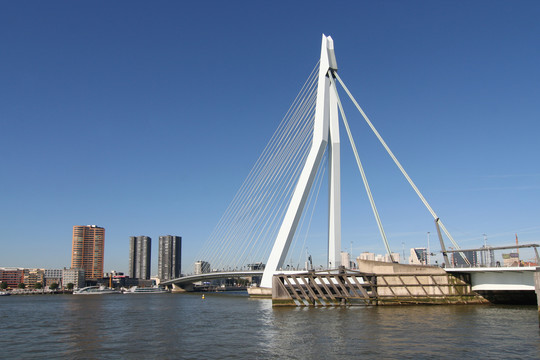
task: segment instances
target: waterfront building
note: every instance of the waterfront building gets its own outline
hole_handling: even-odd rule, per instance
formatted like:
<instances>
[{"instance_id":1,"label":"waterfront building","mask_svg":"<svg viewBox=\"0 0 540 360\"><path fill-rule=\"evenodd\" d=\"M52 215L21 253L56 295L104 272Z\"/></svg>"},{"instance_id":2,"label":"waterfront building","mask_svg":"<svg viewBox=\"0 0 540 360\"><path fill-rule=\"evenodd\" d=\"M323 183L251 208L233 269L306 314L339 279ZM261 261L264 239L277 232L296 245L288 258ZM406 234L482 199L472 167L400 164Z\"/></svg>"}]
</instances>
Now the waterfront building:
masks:
<instances>
[{"instance_id":1,"label":"waterfront building","mask_svg":"<svg viewBox=\"0 0 540 360\"><path fill-rule=\"evenodd\" d=\"M150 287L154 285L153 281L149 279L132 278L128 276L121 272L112 271L109 273L105 273L103 279L97 281L97 285L108 287L117 288L130 288L134 286L145 287Z\"/></svg>"},{"instance_id":2,"label":"waterfront building","mask_svg":"<svg viewBox=\"0 0 540 360\"><path fill-rule=\"evenodd\" d=\"M402 260L399 253L391 253L392 257L388 254L380 255L382 254L376 254L369 252L362 252L358 258L357 256L357 261L366 260L384 262L392 262L392 258L394 262L398 263Z\"/></svg>"},{"instance_id":3,"label":"waterfront building","mask_svg":"<svg viewBox=\"0 0 540 360\"><path fill-rule=\"evenodd\" d=\"M425 248L410 248L409 264L414 265L427 265L427 249Z\"/></svg>"},{"instance_id":4,"label":"waterfront building","mask_svg":"<svg viewBox=\"0 0 540 360\"><path fill-rule=\"evenodd\" d=\"M391 258L389 254L385 254L383 260L381 261L388 262L392 262L392 258L394 263L399 263L401 259L400 260L400 255L401 254L392 252L391 254L392 256Z\"/></svg>"},{"instance_id":5,"label":"waterfront building","mask_svg":"<svg viewBox=\"0 0 540 360\"><path fill-rule=\"evenodd\" d=\"M343 266L348 269L354 269L356 264L350 259L350 254L347 252L342 251L341 254L341 266Z\"/></svg>"},{"instance_id":6,"label":"waterfront building","mask_svg":"<svg viewBox=\"0 0 540 360\"><path fill-rule=\"evenodd\" d=\"M147 236L131 236L130 239L129 268L129 275L131 278L135 278L147 280L150 279L151 261L151 238Z\"/></svg>"},{"instance_id":7,"label":"waterfront building","mask_svg":"<svg viewBox=\"0 0 540 360\"><path fill-rule=\"evenodd\" d=\"M20 283L24 283L24 268L0 268L0 282L7 283L8 287L15 290Z\"/></svg>"},{"instance_id":8,"label":"waterfront building","mask_svg":"<svg viewBox=\"0 0 540 360\"><path fill-rule=\"evenodd\" d=\"M375 254L370 252L364 252L360 254L359 259L360 260L366 260L375 261Z\"/></svg>"},{"instance_id":9,"label":"waterfront building","mask_svg":"<svg viewBox=\"0 0 540 360\"><path fill-rule=\"evenodd\" d=\"M73 226L72 253L71 268L84 269L85 271L85 279L90 280L95 280L103 278L104 247L105 235L105 229L94 225L88 225L84 226Z\"/></svg>"},{"instance_id":10,"label":"waterfront building","mask_svg":"<svg viewBox=\"0 0 540 360\"><path fill-rule=\"evenodd\" d=\"M82 268L72 268L70 269L63 269L62 282L63 286L66 287L69 283L73 284L74 289L85 287L85 270Z\"/></svg>"},{"instance_id":11,"label":"waterfront building","mask_svg":"<svg viewBox=\"0 0 540 360\"><path fill-rule=\"evenodd\" d=\"M477 266L479 265L477 253L476 251L463 251L463 253L467 259L469 261L470 265L466 263L466 262L459 253L451 253L451 262L454 268L455 267L462 267Z\"/></svg>"},{"instance_id":12,"label":"waterfront building","mask_svg":"<svg viewBox=\"0 0 540 360\"><path fill-rule=\"evenodd\" d=\"M264 270L265 268L265 264L261 262L256 262L258 263L252 263L247 265L248 269L253 271L254 270ZM210 269L210 264L208 264L208 272Z\"/></svg>"},{"instance_id":13,"label":"waterfront building","mask_svg":"<svg viewBox=\"0 0 540 360\"><path fill-rule=\"evenodd\" d=\"M380 254L376 254L375 257L375 261L380 262L385 262L385 256Z\"/></svg>"},{"instance_id":14,"label":"waterfront building","mask_svg":"<svg viewBox=\"0 0 540 360\"><path fill-rule=\"evenodd\" d=\"M266 265L267 264L260 262L256 262L258 263L251 263L247 265L247 268L252 271L257 270L264 270ZM262 279L262 276L252 276L247 278L248 279L249 279L252 285L259 286ZM210 264L208 264L208 272L210 269Z\"/></svg>"},{"instance_id":15,"label":"waterfront building","mask_svg":"<svg viewBox=\"0 0 540 360\"><path fill-rule=\"evenodd\" d=\"M481 254L482 260L482 264L483 266L492 267L496 266L494 250L489 246L485 244L482 248ZM519 262L519 255L517 256L518 260L518 264Z\"/></svg>"},{"instance_id":16,"label":"waterfront building","mask_svg":"<svg viewBox=\"0 0 540 360\"><path fill-rule=\"evenodd\" d=\"M205 261L196 261L194 267L194 274L197 275L210 272L210 263Z\"/></svg>"},{"instance_id":17,"label":"waterfront building","mask_svg":"<svg viewBox=\"0 0 540 360\"><path fill-rule=\"evenodd\" d=\"M58 284L61 288L62 286L63 269L45 269L44 272L44 286L49 286L54 283Z\"/></svg>"},{"instance_id":18,"label":"waterfront building","mask_svg":"<svg viewBox=\"0 0 540 360\"><path fill-rule=\"evenodd\" d=\"M515 267L520 265L519 253L515 252L511 252L511 253L502 254L503 264L503 266L508 267Z\"/></svg>"},{"instance_id":19,"label":"waterfront building","mask_svg":"<svg viewBox=\"0 0 540 360\"><path fill-rule=\"evenodd\" d=\"M44 269L39 269L35 268L33 269L24 269L24 284L28 287L33 287L38 283L44 284Z\"/></svg>"},{"instance_id":20,"label":"waterfront building","mask_svg":"<svg viewBox=\"0 0 540 360\"><path fill-rule=\"evenodd\" d=\"M158 262L158 276L161 281L177 278L181 276L181 237L177 236L168 235L164 236L160 236L159 239Z\"/></svg>"}]
</instances>

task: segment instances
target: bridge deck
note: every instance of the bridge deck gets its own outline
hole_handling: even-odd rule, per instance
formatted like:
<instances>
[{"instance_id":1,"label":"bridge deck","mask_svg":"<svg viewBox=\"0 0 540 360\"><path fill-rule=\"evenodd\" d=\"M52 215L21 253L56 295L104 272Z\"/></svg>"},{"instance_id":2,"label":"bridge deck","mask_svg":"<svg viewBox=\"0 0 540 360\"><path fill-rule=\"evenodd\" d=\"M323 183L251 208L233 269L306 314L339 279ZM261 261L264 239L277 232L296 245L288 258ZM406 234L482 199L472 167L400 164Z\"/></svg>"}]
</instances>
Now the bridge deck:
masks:
<instances>
[{"instance_id":1,"label":"bridge deck","mask_svg":"<svg viewBox=\"0 0 540 360\"><path fill-rule=\"evenodd\" d=\"M536 271L536 267L473 267L469 268L446 268L447 273L455 273L470 274L472 287L472 291L535 291L535 285L534 278Z\"/></svg>"},{"instance_id":2,"label":"bridge deck","mask_svg":"<svg viewBox=\"0 0 540 360\"><path fill-rule=\"evenodd\" d=\"M160 284L166 286L171 285L175 285L180 286L186 284L191 284L196 282L203 281L219 279L234 278L245 277L258 276L262 276L264 270L251 270L247 271L238 271L216 272L205 273L186 276L174 279L161 282Z\"/></svg>"}]
</instances>

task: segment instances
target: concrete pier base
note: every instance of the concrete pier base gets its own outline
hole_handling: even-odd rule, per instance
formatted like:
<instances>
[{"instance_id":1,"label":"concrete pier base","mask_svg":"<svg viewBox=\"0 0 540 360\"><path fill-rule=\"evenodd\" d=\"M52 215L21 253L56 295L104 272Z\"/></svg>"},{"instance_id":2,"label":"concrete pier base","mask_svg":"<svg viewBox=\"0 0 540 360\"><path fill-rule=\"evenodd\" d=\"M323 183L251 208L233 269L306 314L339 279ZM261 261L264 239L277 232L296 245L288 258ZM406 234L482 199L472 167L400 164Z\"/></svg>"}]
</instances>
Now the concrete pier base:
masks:
<instances>
[{"instance_id":1,"label":"concrete pier base","mask_svg":"<svg viewBox=\"0 0 540 360\"><path fill-rule=\"evenodd\" d=\"M290 274L277 274L273 276L272 301L273 306L329 306L374 305L463 304L485 304L489 302L478 294L472 291L470 282L448 273L436 267L407 266L396 264L381 265L364 263L369 270L377 270L377 272L365 272L342 268L335 270L311 271L306 273Z\"/></svg>"},{"instance_id":2,"label":"concrete pier base","mask_svg":"<svg viewBox=\"0 0 540 360\"><path fill-rule=\"evenodd\" d=\"M247 291L250 297L269 298L273 297L272 296L272 289L270 288L258 287L252 286L254 287L249 287L248 286Z\"/></svg>"},{"instance_id":3,"label":"concrete pier base","mask_svg":"<svg viewBox=\"0 0 540 360\"><path fill-rule=\"evenodd\" d=\"M190 284L185 287L181 287L177 285L173 284L172 285L171 292L174 293L179 293L184 292L193 291L193 284Z\"/></svg>"}]
</instances>

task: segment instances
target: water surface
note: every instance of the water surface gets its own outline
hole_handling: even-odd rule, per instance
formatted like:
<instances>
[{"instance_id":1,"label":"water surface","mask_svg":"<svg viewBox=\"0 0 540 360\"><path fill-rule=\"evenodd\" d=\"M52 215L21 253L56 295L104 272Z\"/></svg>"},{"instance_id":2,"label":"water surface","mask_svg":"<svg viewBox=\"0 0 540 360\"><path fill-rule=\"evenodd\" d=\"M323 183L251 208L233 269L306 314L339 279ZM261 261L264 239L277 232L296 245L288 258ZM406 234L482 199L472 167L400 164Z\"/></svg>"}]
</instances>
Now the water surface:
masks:
<instances>
[{"instance_id":1,"label":"water surface","mask_svg":"<svg viewBox=\"0 0 540 360\"><path fill-rule=\"evenodd\" d=\"M540 359L540 337L537 306L494 306L490 305L365 307L333 308L272 308L270 300L250 298L242 294L205 294L205 300L198 294L154 294L150 295L114 295L88 296L54 295L13 296L0 298L0 358L42 359L47 358L91 359L314 359L368 358L391 359Z\"/></svg>"}]
</instances>

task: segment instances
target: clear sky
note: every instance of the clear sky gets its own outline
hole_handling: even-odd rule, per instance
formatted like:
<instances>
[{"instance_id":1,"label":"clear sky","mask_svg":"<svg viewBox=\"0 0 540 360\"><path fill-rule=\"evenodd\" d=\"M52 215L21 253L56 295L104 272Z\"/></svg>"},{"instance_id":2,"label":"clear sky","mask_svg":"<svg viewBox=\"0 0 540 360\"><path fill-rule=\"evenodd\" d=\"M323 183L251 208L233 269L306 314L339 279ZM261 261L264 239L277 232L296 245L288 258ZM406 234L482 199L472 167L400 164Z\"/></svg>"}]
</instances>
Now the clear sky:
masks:
<instances>
[{"instance_id":1,"label":"clear sky","mask_svg":"<svg viewBox=\"0 0 540 360\"><path fill-rule=\"evenodd\" d=\"M183 271L192 272L191 261L216 224L319 58L321 33L333 36L340 75L462 248L480 247L485 233L490 245L512 245L517 232L521 243L540 243L540 21L539 1L320 1L268 2L241 1L159 2L119 1L110 2L34 1L0 3L0 266L59 268L70 266L72 225L96 224L106 228L105 270L127 271L129 236L146 235L153 238L153 274L157 264L157 238L169 234L183 236ZM355 137L393 250L426 245L427 232L435 233L434 222L350 106L346 106L349 120L360 132ZM351 154L343 138L343 247L348 250L352 242L354 256L363 251L384 252Z\"/></svg>"}]
</instances>

